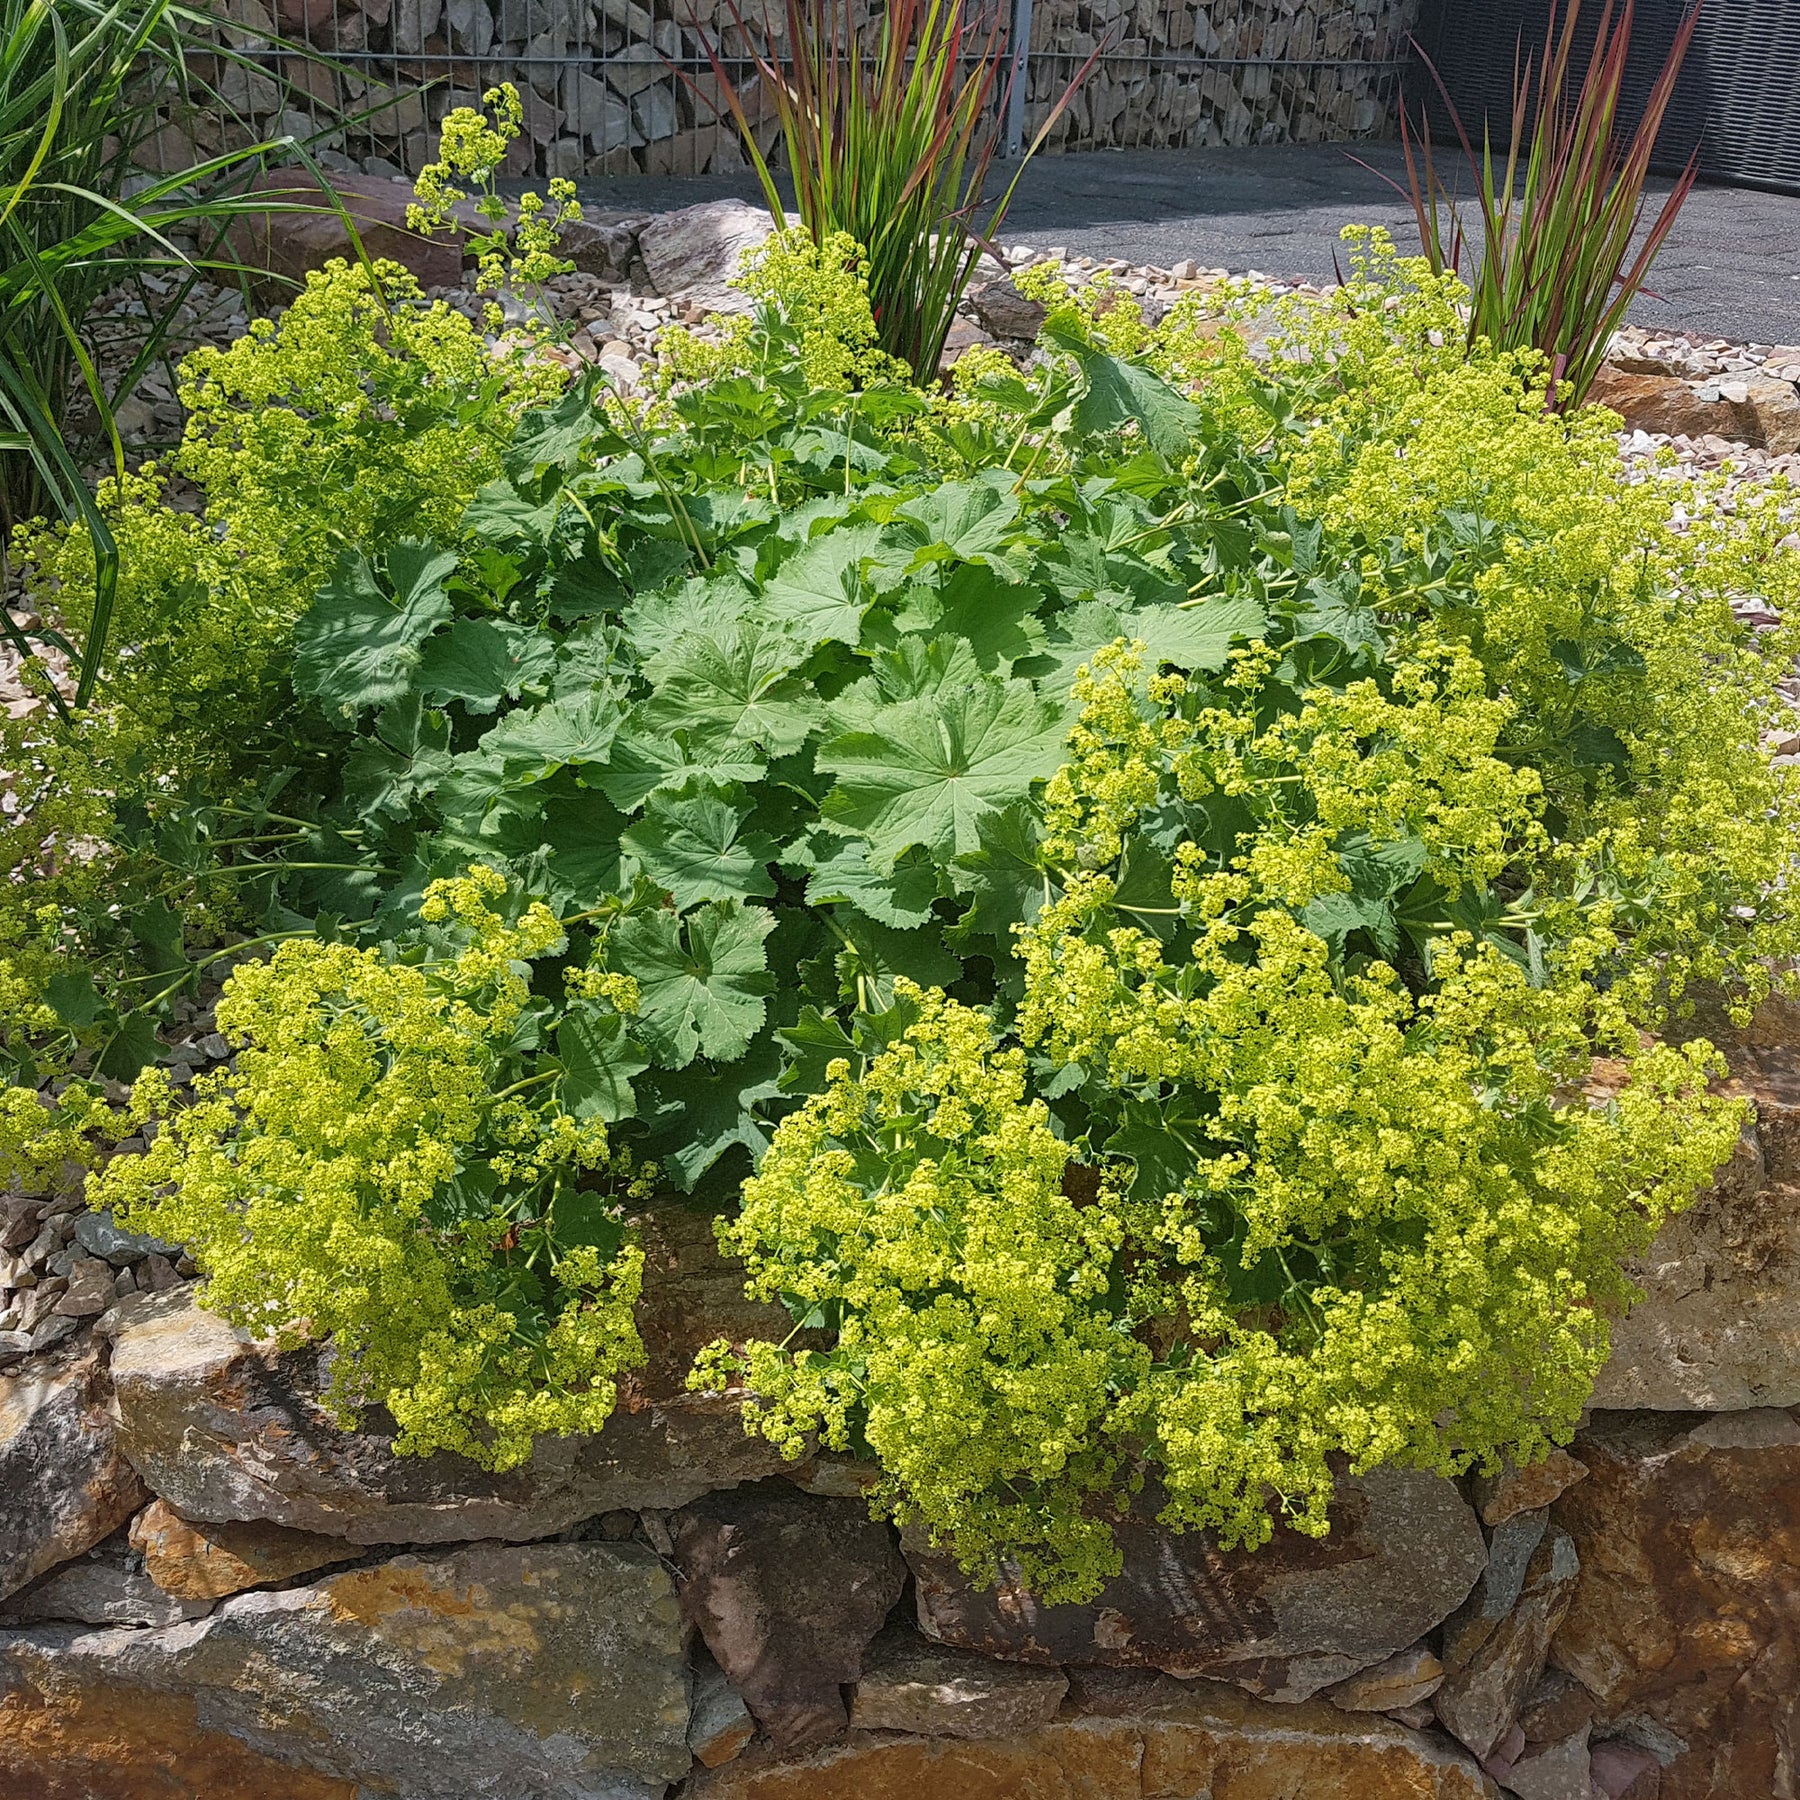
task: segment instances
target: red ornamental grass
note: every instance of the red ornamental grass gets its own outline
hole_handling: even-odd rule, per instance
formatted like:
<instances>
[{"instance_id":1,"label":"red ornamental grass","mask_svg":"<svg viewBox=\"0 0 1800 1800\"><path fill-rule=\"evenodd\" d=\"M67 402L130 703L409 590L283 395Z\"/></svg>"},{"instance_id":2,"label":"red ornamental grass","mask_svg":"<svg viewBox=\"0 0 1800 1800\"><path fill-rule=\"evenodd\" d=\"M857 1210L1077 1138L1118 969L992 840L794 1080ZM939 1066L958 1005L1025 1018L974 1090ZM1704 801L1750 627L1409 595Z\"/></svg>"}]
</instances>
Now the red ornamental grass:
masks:
<instances>
[{"instance_id":1,"label":"red ornamental grass","mask_svg":"<svg viewBox=\"0 0 1800 1800\"><path fill-rule=\"evenodd\" d=\"M889 0L878 21L859 26L851 0L786 0L779 21L765 9L764 45L787 39L787 61L753 48L749 55L785 146L799 219L817 243L840 231L855 239L867 257L869 290L882 347L927 380L935 373L956 306L1010 206L1018 171L979 229L973 222L997 148L999 120L1024 59L1017 59L1002 85L1007 49L1003 12L991 3L985 24L974 17L981 0ZM785 225L783 201L740 90L710 42L705 46L724 102L759 178L771 215ZM1058 99L1018 164L1021 173L1094 64L1091 56ZM746 45L754 41L734 2L731 16Z\"/></svg>"},{"instance_id":2,"label":"red ornamental grass","mask_svg":"<svg viewBox=\"0 0 1800 1800\"><path fill-rule=\"evenodd\" d=\"M1434 269L1459 273L1472 235L1479 236L1480 265L1471 275L1470 342L1485 337L1499 349L1535 348L1548 357L1560 385L1554 405L1580 405L1633 296L1641 289L1697 174L1692 158L1647 231L1645 181L1652 150L1698 18L1698 7L1687 12L1635 130L1623 137L1618 117L1633 20L1633 0L1605 0L1585 75L1577 86L1570 81L1581 0L1570 0L1561 17L1553 5L1541 60L1515 66L1513 115L1505 164L1498 174L1487 133L1478 159L1440 75L1426 59L1445 99L1477 186L1479 233L1471 234L1434 164L1428 127L1417 138L1402 116L1402 136L1412 201L1424 251Z\"/></svg>"}]
</instances>

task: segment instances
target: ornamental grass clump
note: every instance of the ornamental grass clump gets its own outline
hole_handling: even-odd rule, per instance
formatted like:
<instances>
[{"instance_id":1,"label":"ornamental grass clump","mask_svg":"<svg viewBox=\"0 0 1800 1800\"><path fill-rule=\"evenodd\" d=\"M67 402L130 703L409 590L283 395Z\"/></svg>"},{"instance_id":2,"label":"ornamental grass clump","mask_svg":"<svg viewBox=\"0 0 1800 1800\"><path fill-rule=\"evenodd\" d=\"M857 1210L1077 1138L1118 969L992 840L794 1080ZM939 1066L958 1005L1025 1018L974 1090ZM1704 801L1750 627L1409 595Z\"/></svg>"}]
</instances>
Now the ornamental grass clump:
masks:
<instances>
[{"instance_id":1,"label":"ornamental grass clump","mask_svg":"<svg viewBox=\"0 0 1800 1800\"><path fill-rule=\"evenodd\" d=\"M1433 269L1460 273L1470 257L1469 337L1503 349L1532 348L1548 357L1556 377L1548 403L1573 407L1584 401L1616 330L1647 277L1697 176L1697 151L1646 228L1646 179L1654 146L1699 16L1698 6L1689 7L1677 28L1672 46L1629 135L1620 121L1634 13L1633 0L1603 0L1587 67L1579 82L1572 77L1581 0L1569 0L1561 16L1551 5L1542 54L1515 73L1514 102L1504 167L1497 169L1494 145L1485 128L1479 159L1435 68L1474 184L1478 223L1472 230L1434 163L1428 126L1417 143L1403 110L1401 135L1422 248Z\"/></svg>"},{"instance_id":2,"label":"ornamental grass clump","mask_svg":"<svg viewBox=\"0 0 1800 1800\"><path fill-rule=\"evenodd\" d=\"M782 12L764 14L763 40L789 46L785 63L771 49L750 53L755 76L741 88L710 41L706 47L723 108L690 81L706 104L730 114L778 229L788 217L776 175L749 108L765 100L778 126L801 224L819 246L841 236L860 246L881 348L922 380L933 380L958 303L1004 220L1020 175L1072 99L1093 64L1092 56L1055 102L983 224L975 222L998 144L999 116L1017 70L1003 83L1005 12L995 7L981 23L973 0L889 0L874 24L860 24L851 0L783 0ZM754 43L753 29L734 5L729 8L739 38Z\"/></svg>"},{"instance_id":3,"label":"ornamental grass clump","mask_svg":"<svg viewBox=\"0 0 1800 1800\"><path fill-rule=\"evenodd\" d=\"M745 1425L796 1456L824 1443L880 1466L870 1501L988 1577L1014 1571L1049 1600L1091 1597L1119 1563L1115 1526L1131 1514L1254 1547L1281 1525L1325 1532L1337 1473L1391 1463L1452 1473L1534 1458L1571 1433L1630 1287L1623 1266L1731 1153L1744 1113L1680 1015L1702 996L1741 1020L1795 976L1794 775L1760 741L1800 642L1791 626L1753 637L1733 601L1794 616L1800 571L1782 490L1621 477L1611 414L1550 411L1545 357L1458 343L1459 283L1365 235L1343 291L1283 307L1259 356L1190 295L1151 328L1128 297L1043 285L1042 356L963 358L947 392L881 374L860 268L783 239L749 280L772 283L717 353L687 345L640 400L591 371L519 418L501 390L470 408L430 542L369 517L299 606L256 624L273 731L176 781L164 765L90 834L107 852L22 894L4 994L21 1082L0 1106L0 1154L33 1182L109 1131L100 1073L131 1077L150 1152L100 1169L92 1196L192 1245L212 1303L249 1327L330 1340L337 1403L389 1407L405 1448L517 1462L534 1432L599 1429L636 1355L634 1211L648 1203L698 1206L792 1329L707 1348L691 1379L748 1390ZM165 1086L153 1031L225 955L235 964L217 1008L236 1070ZM174 683L185 575L172 556L144 573ZM250 431L220 471L250 492L289 440ZM171 527L139 496L146 542Z\"/></svg>"},{"instance_id":4,"label":"ornamental grass clump","mask_svg":"<svg viewBox=\"0 0 1800 1800\"><path fill-rule=\"evenodd\" d=\"M307 150L288 138L270 142L228 99L232 76L271 79L250 49L239 48L176 0L0 0L0 568L12 530L45 510L80 524L90 539L96 577L73 705L85 706L99 678L122 557L104 508L93 500L83 461L96 454L123 481L127 468L112 410L157 359L196 279L238 268L223 246L226 230L242 215L297 208L241 191L274 149L309 161ZM136 356L109 388L84 332L87 311L106 288L132 285L148 325ZM181 124L199 112L237 146L171 171L165 158ZM78 392L98 421L90 444L71 434L68 420ZM284 45L283 63L291 73L312 55L303 46ZM27 660L34 652L7 613L0 623ZM61 694L46 679L41 688L49 705L64 710Z\"/></svg>"}]
</instances>

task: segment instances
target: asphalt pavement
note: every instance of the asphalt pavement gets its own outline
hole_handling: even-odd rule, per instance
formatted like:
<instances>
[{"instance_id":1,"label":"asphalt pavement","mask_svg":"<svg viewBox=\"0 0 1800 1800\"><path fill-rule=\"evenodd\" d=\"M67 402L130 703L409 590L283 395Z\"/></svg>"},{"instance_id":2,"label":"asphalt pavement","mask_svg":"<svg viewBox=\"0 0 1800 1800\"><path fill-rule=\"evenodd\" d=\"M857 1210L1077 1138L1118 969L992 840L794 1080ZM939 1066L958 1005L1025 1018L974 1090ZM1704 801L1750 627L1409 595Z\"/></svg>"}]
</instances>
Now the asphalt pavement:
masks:
<instances>
[{"instance_id":1,"label":"asphalt pavement","mask_svg":"<svg viewBox=\"0 0 1800 1800\"><path fill-rule=\"evenodd\" d=\"M1387 143L1167 151L1098 152L1037 158L1023 172L1001 240L1167 267L1186 258L1205 266L1330 282L1340 230L1349 222L1385 225L1403 250L1418 247L1411 204L1382 178L1404 175L1399 146ZM1629 317L1641 325L1766 344L1800 345L1800 197L1718 186L1700 186L1689 196L1650 279L1654 292L1638 296ZM659 210L728 195L758 199L753 179L734 176L685 179L622 178L581 183L582 198L607 207ZM1653 205L1670 184L1652 182Z\"/></svg>"}]
</instances>

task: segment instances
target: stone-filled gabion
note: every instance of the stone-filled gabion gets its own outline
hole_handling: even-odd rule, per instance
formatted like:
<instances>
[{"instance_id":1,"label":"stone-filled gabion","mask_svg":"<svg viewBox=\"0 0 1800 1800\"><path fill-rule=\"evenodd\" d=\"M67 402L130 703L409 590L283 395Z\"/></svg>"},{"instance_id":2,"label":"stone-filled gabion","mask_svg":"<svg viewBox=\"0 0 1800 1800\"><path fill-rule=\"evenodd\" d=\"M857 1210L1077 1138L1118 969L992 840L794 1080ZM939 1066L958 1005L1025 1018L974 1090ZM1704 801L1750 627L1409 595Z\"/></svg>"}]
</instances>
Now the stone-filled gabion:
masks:
<instances>
[{"instance_id":1,"label":"stone-filled gabion","mask_svg":"<svg viewBox=\"0 0 1800 1800\"><path fill-rule=\"evenodd\" d=\"M785 49L781 4L730 0L213 0L230 45L253 62L225 65L220 88L245 127L309 134L332 122L321 161L344 170L414 174L434 153L438 121L500 80L513 81L525 102L524 130L508 172L520 176L692 175L737 172L745 165L734 125L714 113L720 94L706 48L717 50L742 86L750 116L773 140L775 130L746 58L756 48ZM1392 124L1398 73L1419 0L1034 0L1025 113L1026 137L1034 136L1076 70L1101 53L1080 93L1053 125L1044 147L1053 150L1301 142L1379 136ZM175 122L155 151L171 168L189 147L217 149L218 117ZM311 46L338 65L333 71L270 47L275 38ZM860 22L879 12L879 0L853 0ZM1016 0L994 0L1009 32Z\"/></svg>"}]
</instances>

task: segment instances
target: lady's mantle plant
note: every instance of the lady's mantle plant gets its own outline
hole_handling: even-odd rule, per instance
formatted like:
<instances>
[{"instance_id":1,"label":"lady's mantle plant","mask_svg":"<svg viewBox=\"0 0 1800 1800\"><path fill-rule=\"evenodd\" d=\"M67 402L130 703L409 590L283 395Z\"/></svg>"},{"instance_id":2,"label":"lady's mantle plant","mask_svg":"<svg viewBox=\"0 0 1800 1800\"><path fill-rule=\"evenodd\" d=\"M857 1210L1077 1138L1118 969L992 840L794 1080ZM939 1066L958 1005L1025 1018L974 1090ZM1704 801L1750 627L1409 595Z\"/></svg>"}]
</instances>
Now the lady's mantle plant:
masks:
<instances>
[{"instance_id":1,"label":"lady's mantle plant","mask_svg":"<svg viewBox=\"0 0 1800 1800\"><path fill-rule=\"evenodd\" d=\"M750 1378L749 1425L796 1452L815 1434L882 1464L875 1501L987 1572L1009 1555L1048 1597L1087 1595L1118 1561L1109 1523L1131 1505L1253 1545L1280 1519L1323 1531L1334 1468L1392 1460L1445 1470L1536 1454L1571 1428L1628 1288L1619 1266L1728 1154L1742 1109L1707 1092L1712 1056L1650 1039L1700 982L1746 1010L1792 960L1790 784L1757 745L1782 661L1734 624L1733 594L1800 601L1779 497L1697 495L1679 531L1661 483L1624 484L1604 416L1552 416L1531 360L1455 350L1455 286L1380 252L1258 359L1188 300L1161 325L1055 290L1038 360L967 359L949 395L887 379L853 258L782 242L766 267L803 267L716 356L685 346L655 399L627 403L592 376L520 422L466 508L351 544L294 628L263 632L287 748L257 738L222 778L144 783L137 856L45 893L32 941L108 948L16 1043L73 1078L58 1103L8 1105L4 1147L23 1165L94 1110L93 1061L236 939L240 962L217 1015L238 1060L185 1097L142 1075L132 1107L159 1124L147 1154L106 1167L94 1197L196 1246L213 1304L257 1328L334 1337L337 1399L388 1405L408 1447L516 1462L538 1430L595 1429L637 1350L629 1211L653 1180L719 1212L721 1237L796 1321L790 1341L711 1349L694 1379ZM137 964L93 918L139 907L108 875L173 866Z\"/></svg>"}]
</instances>

